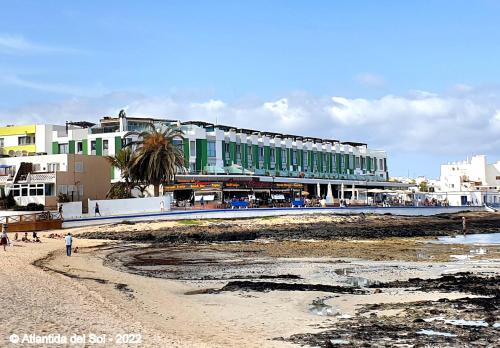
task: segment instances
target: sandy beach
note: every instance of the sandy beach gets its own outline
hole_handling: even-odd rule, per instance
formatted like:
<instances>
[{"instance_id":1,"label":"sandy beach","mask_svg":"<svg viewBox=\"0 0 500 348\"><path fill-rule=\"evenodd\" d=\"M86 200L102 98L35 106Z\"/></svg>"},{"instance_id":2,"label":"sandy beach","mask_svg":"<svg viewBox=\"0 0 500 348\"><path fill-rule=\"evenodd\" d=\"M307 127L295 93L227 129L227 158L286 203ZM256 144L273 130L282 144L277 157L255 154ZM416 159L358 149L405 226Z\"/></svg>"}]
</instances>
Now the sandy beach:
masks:
<instances>
[{"instance_id":1,"label":"sandy beach","mask_svg":"<svg viewBox=\"0 0 500 348\"><path fill-rule=\"evenodd\" d=\"M486 320L487 325L482 332L474 328L486 347L491 345L490 337L498 320L498 300L489 303L489 311L464 312L443 306L443 301L465 301L463 306L472 306L474 298L484 298L483 290L464 285L454 277L440 281L441 286L423 281L461 272L492 275L496 277L485 282L495 288L500 270L498 246L486 246L483 252L473 253L474 247L424 243L421 238L377 240L309 240L275 241L264 239L237 242L209 243L154 244L112 240L92 240L77 237L79 233L95 232L118 233L137 228L142 232L149 228L161 231L168 228L209 224L240 224L236 222L214 222L165 223L107 226L73 230L79 251L71 257L64 255L64 240L47 238L49 232L42 233L42 243L16 243L5 252L0 252L1 292L6 296L0 318L6 331L1 340L3 346L20 346L9 343L10 334L65 335L106 335L105 346L177 347L293 347L302 344L317 346L341 345L346 346L359 346L359 342L382 339L375 328L372 337L362 337L363 325L374 318L381 325L388 322L408 325L399 332L411 331L407 339L453 347L458 339L469 339L462 326L449 325L444 328L451 336L417 335L418 330L435 328L435 323L423 321L439 316L449 319ZM244 222L262 228L278 222L271 218ZM405 281L417 277L423 280L419 283L383 285L388 282ZM118 344L125 334L135 335L136 343ZM422 253L420 257L408 257L415 254L415 249ZM354 329L347 332L345 327L359 327L359 332ZM415 321L415 326L404 324L410 320ZM72 346L95 346L87 343ZM454 258L453 254L468 256Z\"/></svg>"}]
</instances>

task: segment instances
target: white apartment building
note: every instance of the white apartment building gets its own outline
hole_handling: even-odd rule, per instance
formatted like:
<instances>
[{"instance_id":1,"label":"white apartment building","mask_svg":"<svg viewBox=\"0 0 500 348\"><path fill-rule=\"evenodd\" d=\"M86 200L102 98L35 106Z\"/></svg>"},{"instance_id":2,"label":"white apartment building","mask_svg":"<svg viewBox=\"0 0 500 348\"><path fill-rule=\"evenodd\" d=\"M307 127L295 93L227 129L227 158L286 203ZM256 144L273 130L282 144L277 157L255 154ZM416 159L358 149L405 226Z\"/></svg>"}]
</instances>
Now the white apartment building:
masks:
<instances>
[{"instance_id":1,"label":"white apartment building","mask_svg":"<svg viewBox=\"0 0 500 348\"><path fill-rule=\"evenodd\" d=\"M485 155L477 155L462 161L454 162L441 165L441 171L439 183L436 184L434 191L447 194L450 205L468 205L466 204L478 205L489 204L496 205L500 204L500 161L489 164Z\"/></svg>"}]
</instances>

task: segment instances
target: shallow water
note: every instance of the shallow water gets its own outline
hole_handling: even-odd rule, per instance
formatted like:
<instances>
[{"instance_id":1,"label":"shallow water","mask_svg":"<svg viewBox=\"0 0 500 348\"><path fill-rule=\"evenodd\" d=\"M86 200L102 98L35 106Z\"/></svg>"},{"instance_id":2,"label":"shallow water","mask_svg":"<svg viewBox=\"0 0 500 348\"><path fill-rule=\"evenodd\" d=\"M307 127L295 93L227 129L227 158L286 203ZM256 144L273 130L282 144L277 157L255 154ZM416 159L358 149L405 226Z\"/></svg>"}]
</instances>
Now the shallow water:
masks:
<instances>
[{"instance_id":1,"label":"shallow water","mask_svg":"<svg viewBox=\"0 0 500 348\"><path fill-rule=\"evenodd\" d=\"M491 233L489 234L478 234L462 235L458 235L455 237L446 236L448 237L439 237L436 243L449 244L466 244L489 245L493 245L500 244L500 233Z\"/></svg>"}]
</instances>

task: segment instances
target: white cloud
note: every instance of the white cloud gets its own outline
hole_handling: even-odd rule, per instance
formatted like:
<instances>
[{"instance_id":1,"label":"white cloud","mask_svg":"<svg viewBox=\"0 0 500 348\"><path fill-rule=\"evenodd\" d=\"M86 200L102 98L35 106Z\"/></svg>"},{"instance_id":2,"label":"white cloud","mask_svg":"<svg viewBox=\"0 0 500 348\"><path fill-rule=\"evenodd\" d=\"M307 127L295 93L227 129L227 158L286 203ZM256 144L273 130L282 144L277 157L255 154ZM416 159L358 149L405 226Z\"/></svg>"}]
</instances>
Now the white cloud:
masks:
<instances>
[{"instance_id":1,"label":"white cloud","mask_svg":"<svg viewBox=\"0 0 500 348\"><path fill-rule=\"evenodd\" d=\"M460 96L422 92L405 95L389 95L374 99L338 97L319 97L306 94L291 94L275 100L243 100L230 102L217 99L196 100L173 96L161 97L152 97L124 92L107 94L98 97L72 98L62 102L31 105L9 110L0 110L0 119L15 119L19 123L35 121L61 123L67 120L85 120L96 121L104 115L116 115L120 109L126 107L128 116L148 116L186 120L202 120L224 124L239 127L337 139L366 142L372 147L385 149L393 153L437 155L459 158L475 153L500 154L498 150L500 143L500 90L490 89L482 91L475 90Z\"/></svg>"},{"instance_id":2,"label":"white cloud","mask_svg":"<svg viewBox=\"0 0 500 348\"><path fill-rule=\"evenodd\" d=\"M5 34L0 34L0 53L17 54L45 54L64 53L68 54L81 53L82 51L67 47L45 45L36 43L28 40L22 36Z\"/></svg>"},{"instance_id":3,"label":"white cloud","mask_svg":"<svg viewBox=\"0 0 500 348\"><path fill-rule=\"evenodd\" d=\"M363 74L358 74L355 78L356 81L361 85L365 87L376 88L385 87L386 83L385 79L381 76L376 74L370 73L361 73Z\"/></svg>"}]
</instances>

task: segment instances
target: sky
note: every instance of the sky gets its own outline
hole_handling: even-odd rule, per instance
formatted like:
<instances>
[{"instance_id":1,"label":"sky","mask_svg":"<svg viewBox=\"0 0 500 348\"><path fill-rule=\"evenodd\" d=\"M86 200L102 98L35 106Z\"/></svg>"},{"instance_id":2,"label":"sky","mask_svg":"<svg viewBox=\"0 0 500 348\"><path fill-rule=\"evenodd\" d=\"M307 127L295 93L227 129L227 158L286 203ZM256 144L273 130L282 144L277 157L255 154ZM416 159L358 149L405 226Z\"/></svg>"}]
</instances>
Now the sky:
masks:
<instances>
[{"instance_id":1,"label":"sky","mask_svg":"<svg viewBox=\"0 0 500 348\"><path fill-rule=\"evenodd\" d=\"M128 115L189 120L202 120L241 127L367 143L371 148L387 150L390 176L439 176L439 164L485 153L491 162L500 160L500 1L488 0L393 1L377 0L322 1L268 0L236 1L111 1L9 1L0 1L0 124L49 123L84 120L96 122L104 115L115 115L124 108Z\"/></svg>"}]
</instances>

